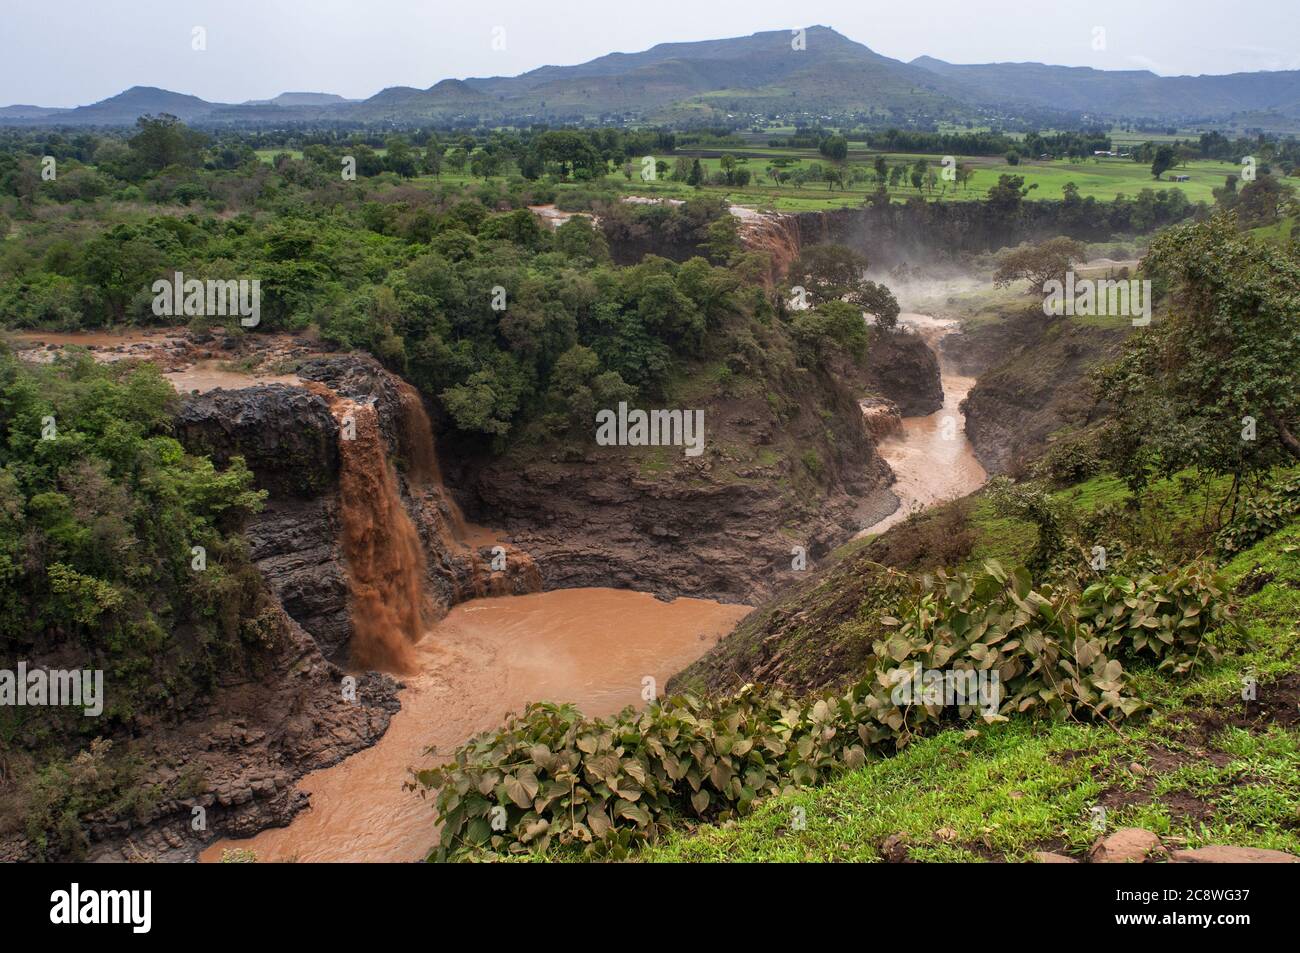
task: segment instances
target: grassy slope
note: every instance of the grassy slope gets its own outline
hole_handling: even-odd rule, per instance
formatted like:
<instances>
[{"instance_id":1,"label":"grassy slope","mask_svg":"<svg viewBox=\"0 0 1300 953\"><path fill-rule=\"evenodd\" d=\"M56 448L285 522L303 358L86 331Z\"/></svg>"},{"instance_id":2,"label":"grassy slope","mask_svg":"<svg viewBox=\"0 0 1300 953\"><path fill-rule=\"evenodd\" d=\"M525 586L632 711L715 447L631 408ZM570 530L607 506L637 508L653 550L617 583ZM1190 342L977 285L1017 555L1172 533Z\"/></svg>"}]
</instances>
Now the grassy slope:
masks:
<instances>
[{"instance_id":1,"label":"grassy slope","mask_svg":"<svg viewBox=\"0 0 1300 953\"><path fill-rule=\"evenodd\" d=\"M1300 520L1233 559L1224 570L1235 585L1258 566L1270 581L1241 600L1241 633L1224 637L1224 659L1181 682L1150 670L1137 672L1141 695L1153 703L1154 715L1116 730L1106 726L1014 720L1008 724L944 732L822 787L771 800L739 823L684 832L643 853L644 859L659 861L877 860L885 837L905 833L915 860L1024 859L1037 848L1081 853L1096 836L1090 807L1105 807L1107 828L1141 825L1189 844L1228 843L1300 852L1300 736L1295 653L1300 636L1300 524ZM975 554L1012 557L1032 542L1032 529L996 519L977 505L974 519L982 534ZM1116 480L1099 478L1066 492L1081 508L1117 499L1125 492ZM1248 706L1240 698L1242 676L1249 671L1259 678L1258 703Z\"/></svg>"}]
</instances>

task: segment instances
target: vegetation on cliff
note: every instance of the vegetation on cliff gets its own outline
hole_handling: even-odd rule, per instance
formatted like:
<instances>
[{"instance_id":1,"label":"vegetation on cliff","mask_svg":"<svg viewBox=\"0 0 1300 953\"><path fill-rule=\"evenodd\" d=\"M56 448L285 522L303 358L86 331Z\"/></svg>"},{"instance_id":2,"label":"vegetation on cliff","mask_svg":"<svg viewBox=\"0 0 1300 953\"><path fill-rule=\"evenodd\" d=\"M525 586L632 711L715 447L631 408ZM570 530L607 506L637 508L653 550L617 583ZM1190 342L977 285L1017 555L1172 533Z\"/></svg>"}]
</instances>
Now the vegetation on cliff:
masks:
<instances>
[{"instance_id":1,"label":"vegetation on cliff","mask_svg":"<svg viewBox=\"0 0 1300 953\"><path fill-rule=\"evenodd\" d=\"M152 365L98 364L84 353L43 366L31 366L0 350L0 668L13 673L18 664L103 670L102 715L86 718L80 709L0 705L0 834L23 824L34 841L67 850L79 837L78 815L122 795L114 776L127 768L110 757L107 739L120 729L181 712L210 692L223 670L243 665L245 656L274 637L274 611L239 534L245 519L259 508L262 499L241 459L218 471L207 458L188 455L170 433L176 393Z\"/></svg>"}]
</instances>

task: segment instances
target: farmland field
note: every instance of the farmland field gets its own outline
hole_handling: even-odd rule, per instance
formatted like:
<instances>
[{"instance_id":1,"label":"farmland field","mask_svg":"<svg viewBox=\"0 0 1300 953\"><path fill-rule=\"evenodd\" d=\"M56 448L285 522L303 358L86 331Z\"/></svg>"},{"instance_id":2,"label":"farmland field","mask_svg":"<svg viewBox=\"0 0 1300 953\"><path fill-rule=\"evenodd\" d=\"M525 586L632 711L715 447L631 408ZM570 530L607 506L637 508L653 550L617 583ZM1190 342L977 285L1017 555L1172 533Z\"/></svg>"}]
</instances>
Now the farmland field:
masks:
<instances>
[{"instance_id":1,"label":"farmland field","mask_svg":"<svg viewBox=\"0 0 1300 953\"><path fill-rule=\"evenodd\" d=\"M1163 190L1179 188L1191 202L1214 202L1212 190L1222 185L1226 176L1238 173L1238 168L1230 163L1196 159L1155 181L1148 166L1124 159L1104 158L1076 162L1024 160L1012 167L1003 157L957 157L958 161L971 167L974 172L964 189L940 179L933 191L908 185L888 188L892 199L899 202L919 195L929 200L960 201L982 199L1002 174L1023 175L1031 199L1061 199L1065 185L1074 182L1081 196L1109 201L1120 195L1135 197L1144 189ZM788 182L777 186L768 173L775 155L786 162L781 171L792 172L814 164L829 165L828 161L813 151L768 148L725 150L737 158L737 167L750 170L751 182L743 188L705 185L699 191L724 197L736 204L768 207L777 211L803 211L861 205L876 189L872 166L878 153L851 149L847 165L866 171L868 179L830 190L821 182L798 187ZM698 191L685 183L669 179L643 183L635 173L630 181L621 174L612 174L606 179L629 193L687 197ZM888 165L911 165L923 157L936 172L942 172L941 156L886 152ZM680 151L692 159L697 154L704 170L710 174L720 169L722 150ZM1191 181L1175 184L1171 179L1174 174L1188 174Z\"/></svg>"}]
</instances>

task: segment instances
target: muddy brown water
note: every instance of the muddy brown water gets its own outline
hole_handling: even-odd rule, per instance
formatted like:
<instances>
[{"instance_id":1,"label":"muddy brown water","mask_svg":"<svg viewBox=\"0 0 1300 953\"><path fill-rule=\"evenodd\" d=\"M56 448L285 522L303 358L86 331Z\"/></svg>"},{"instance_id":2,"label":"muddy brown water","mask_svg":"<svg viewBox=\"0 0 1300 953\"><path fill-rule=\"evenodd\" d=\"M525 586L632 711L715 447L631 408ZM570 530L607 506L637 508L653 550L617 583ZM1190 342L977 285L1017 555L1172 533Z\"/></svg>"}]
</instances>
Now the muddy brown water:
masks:
<instances>
[{"instance_id":1,"label":"muddy brown water","mask_svg":"<svg viewBox=\"0 0 1300 953\"><path fill-rule=\"evenodd\" d=\"M987 473L976 457L964 430L965 418L959 407L975 383L975 378L958 374L944 357L938 345L942 338L957 329L956 323L928 315L905 312L898 317L900 323L921 334L938 358L944 397L942 408L930 415L902 418L901 429L881 440L878 450L896 474L896 481L891 488L901 505L890 515L861 531L859 535L879 533L904 520L913 512L946 502L973 492L987 480Z\"/></svg>"},{"instance_id":2,"label":"muddy brown water","mask_svg":"<svg viewBox=\"0 0 1300 953\"><path fill-rule=\"evenodd\" d=\"M217 861L228 848L252 849L260 861L415 861L423 858L438 839L432 802L402 788L411 768L435 765L441 757L424 753L433 744L444 758L474 733L498 727L506 714L536 700L567 700L589 715L603 716L642 702L643 678L654 677L657 687L709 649L749 611L748 607L684 598L665 603L644 592L605 589L567 589L527 595L477 599L456 606L414 646L418 671L404 678L400 710L379 742L330 768L307 775L298 785L311 796L311 806L285 828L269 829L247 840L220 840L203 852L202 861Z\"/></svg>"}]
</instances>

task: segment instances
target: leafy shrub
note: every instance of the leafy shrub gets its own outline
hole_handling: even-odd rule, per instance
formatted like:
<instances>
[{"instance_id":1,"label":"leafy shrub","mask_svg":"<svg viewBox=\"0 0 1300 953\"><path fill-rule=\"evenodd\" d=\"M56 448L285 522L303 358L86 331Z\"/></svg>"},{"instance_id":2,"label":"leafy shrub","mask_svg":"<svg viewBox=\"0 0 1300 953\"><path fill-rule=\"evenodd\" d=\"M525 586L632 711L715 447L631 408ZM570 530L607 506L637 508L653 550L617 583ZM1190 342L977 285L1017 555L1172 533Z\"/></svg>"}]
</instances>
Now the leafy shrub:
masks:
<instances>
[{"instance_id":1,"label":"leafy shrub","mask_svg":"<svg viewBox=\"0 0 1300 953\"><path fill-rule=\"evenodd\" d=\"M1127 651L1134 657L1150 656L1159 661L1159 668L1182 675L1191 669L1202 651L1214 658L1216 649L1202 638L1207 629L1216 627L1227 619L1223 587L1207 568L1197 563L1165 573L1133 579L1115 575L1089 586L1081 595L1080 613L1104 641L1106 652Z\"/></svg>"},{"instance_id":2,"label":"leafy shrub","mask_svg":"<svg viewBox=\"0 0 1300 953\"><path fill-rule=\"evenodd\" d=\"M1223 555L1232 555L1247 548L1286 525L1300 509L1300 473L1275 484L1257 496L1246 500L1236 518L1219 532L1216 539L1217 548Z\"/></svg>"},{"instance_id":3,"label":"leafy shrub","mask_svg":"<svg viewBox=\"0 0 1300 953\"><path fill-rule=\"evenodd\" d=\"M971 555L979 535L970 522L972 507L970 500L963 498L910 518L872 541L870 547L873 559L885 565L906 570L924 570L960 564Z\"/></svg>"},{"instance_id":4,"label":"leafy shrub","mask_svg":"<svg viewBox=\"0 0 1300 953\"><path fill-rule=\"evenodd\" d=\"M1034 462L1031 469L1035 477L1048 480L1058 486L1069 486L1085 481L1101 472L1103 460L1095 433L1065 435L1052 443L1040 459Z\"/></svg>"},{"instance_id":5,"label":"leafy shrub","mask_svg":"<svg viewBox=\"0 0 1300 953\"><path fill-rule=\"evenodd\" d=\"M1004 477L996 477L988 483L987 494L997 515L1032 522L1037 527L1037 540L1034 549L1026 561L1026 565L1032 572L1043 573L1066 552L1066 540L1063 526L1066 516L1063 505L1044 490L1031 484L1017 484Z\"/></svg>"},{"instance_id":6,"label":"leafy shrub","mask_svg":"<svg viewBox=\"0 0 1300 953\"><path fill-rule=\"evenodd\" d=\"M457 858L484 851L520 853L557 847L581 848L587 855L622 858L638 843L655 839L674 818L684 816L723 820L747 813L760 798L818 782L956 719L979 715L985 722L1004 721L1012 714L1123 719L1145 706L1128 692L1121 656L1152 652L1180 672L1190 666L1204 637L1224 616L1219 585L1199 568L1136 580L1114 579L1085 591L1033 587L1026 570L1008 574L994 563L977 574L938 574L937 581L912 579L893 616L880 616L882 630L860 680L845 692L801 700L750 685L726 697L703 700L681 694L604 719L585 719L572 705L532 704L497 731L480 734L459 748L449 763L417 774L410 786L424 794L434 790L443 833L436 859ZM894 687L918 663L926 670L996 672L1001 690L995 712L970 705L894 704Z\"/></svg>"}]
</instances>

